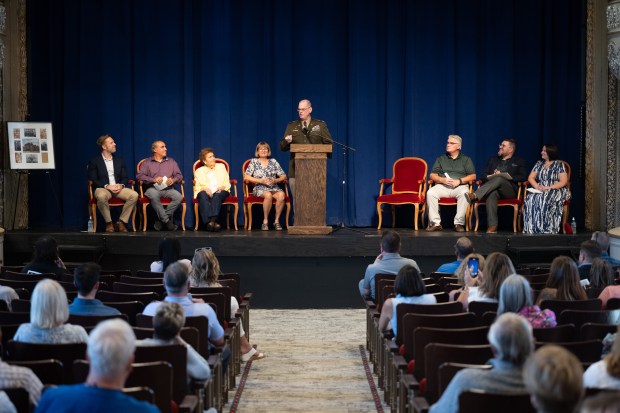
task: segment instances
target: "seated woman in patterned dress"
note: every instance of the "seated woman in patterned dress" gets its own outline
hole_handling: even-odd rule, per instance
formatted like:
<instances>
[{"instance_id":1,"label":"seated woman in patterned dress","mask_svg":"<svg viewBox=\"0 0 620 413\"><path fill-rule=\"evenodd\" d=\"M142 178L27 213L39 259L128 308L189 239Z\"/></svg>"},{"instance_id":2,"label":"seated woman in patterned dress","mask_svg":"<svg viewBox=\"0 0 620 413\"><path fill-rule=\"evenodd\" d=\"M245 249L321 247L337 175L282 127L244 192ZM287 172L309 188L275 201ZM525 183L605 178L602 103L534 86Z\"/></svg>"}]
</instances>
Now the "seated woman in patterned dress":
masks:
<instances>
[{"instance_id":1,"label":"seated woman in patterned dress","mask_svg":"<svg viewBox=\"0 0 620 413\"><path fill-rule=\"evenodd\" d=\"M504 313L509 312L517 313L527 319L533 328L546 328L555 327L557 324L555 313L549 309L541 310L539 306L533 305L532 293L529 282L523 276L516 274L512 274L503 282L500 288L500 294L497 314L498 316Z\"/></svg>"},{"instance_id":2,"label":"seated woman in patterned dress","mask_svg":"<svg viewBox=\"0 0 620 413\"><path fill-rule=\"evenodd\" d=\"M567 186L568 180L568 174L563 161L557 159L558 146L551 144L544 144L541 153L542 159L537 162L529 175L528 180L533 192L528 189L528 193L525 198L524 213L524 233L559 233L564 202L571 197Z\"/></svg>"},{"instance_id":3,"label":"seated woman in patterned dress","mask_svg":"<svg viewBox=\"0 0 620 413\"><path fill-rule=\"evenodd\" d=\"M257 144L255 152L256 158L251 160L246 170L244 179L254 184L253 195L264 198L263 207L263 218L261 230L265 231L269 231L268 218L274 199L276 203L275 218L273 225L276 230L281 231L282 227L279 222L279 219L285 204L285 195L283 190L278 184L286 180L286 175L277 161L271 157L271 149L267 142L262 141Z\"/></svg>"}]
</instances>

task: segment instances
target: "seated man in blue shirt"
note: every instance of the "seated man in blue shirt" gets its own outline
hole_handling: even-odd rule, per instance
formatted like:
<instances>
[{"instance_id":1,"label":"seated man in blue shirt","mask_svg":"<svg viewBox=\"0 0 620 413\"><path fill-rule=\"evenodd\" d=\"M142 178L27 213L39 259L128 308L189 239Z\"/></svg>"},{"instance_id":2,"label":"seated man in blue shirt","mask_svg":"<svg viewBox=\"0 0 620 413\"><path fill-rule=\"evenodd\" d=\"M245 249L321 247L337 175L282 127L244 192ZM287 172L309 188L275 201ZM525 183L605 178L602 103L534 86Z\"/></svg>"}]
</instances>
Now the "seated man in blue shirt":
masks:
<instances>
[{"instance_id":1,"label":"seated man in blue shirt","mask_svg":"<svg viewBox=\"0 0 620 413\"><path fill-rule=\"evenodd\" d=\"M121 313L116 309L105 305L99 300L94 298L99 288L99 279L101 268L97 263L89 262L77 267L74 271L74 283L78 290L78 295L69 306L69 313L76 315L117 315Z\"/></svg>"},{"instance_id":2,"label":"seated man in blue shirt","mask_svg":"<svg viewBox=\"0 0 620 413\"><path fill-rule=\"evenodd\" d=\"M459 267L461 263L466 256L474 252L473 243L466 237L460 237L457 241L454 246L454 250L456 257L456 261L451 262L442 264L435 272L448 273L454 273Z\"/></svg>"}]
</instances>

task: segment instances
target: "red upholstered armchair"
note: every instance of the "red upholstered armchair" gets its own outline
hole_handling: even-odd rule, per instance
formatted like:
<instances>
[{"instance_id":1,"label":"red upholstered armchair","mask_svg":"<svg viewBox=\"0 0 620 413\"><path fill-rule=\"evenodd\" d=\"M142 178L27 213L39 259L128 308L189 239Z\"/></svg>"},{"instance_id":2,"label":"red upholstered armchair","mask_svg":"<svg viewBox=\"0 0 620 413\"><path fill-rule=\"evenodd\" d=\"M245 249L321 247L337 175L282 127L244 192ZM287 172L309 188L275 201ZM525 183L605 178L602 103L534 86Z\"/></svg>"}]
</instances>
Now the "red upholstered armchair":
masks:
<instances>
[{"instance_id":1,"label":"red upholstered armchair","mask_svg":"<svg viewBox=\"0 0 620 413\"><path fill-rule=\"evenodd\" d=\"M499 199L497 205L499 207L513 207L513 232L517 233L517 227L521 232L522 228L522 224L519 218L522 207L524 203L523 198L527 181L522 182L518 182L518 190L516 198L511 198ZM473 231L478 231L479 221L479 214L478 209L480 205L486 205L485 199L480 200L476 200L473 206L476 223ZM472 228L472 215L470 212L469 219L469 228ZM483 183L480 179L475 183L480 187Z\"/></svg>"},{"instance_id":2,"label":"red upholstered armchair","mask_svg":"<svg viewBox=\"0 0 620 413\"><path fill-rule=\"evenodd\" d=\"M243 183L243 192L244 213L246 218L244 227L251 231L252 227L252 207L257 204L262 205L265 198L254 196L252 193L254 184L245 179L245 172L251 160L250 158L243 163L242 170L242 175L244 176ZM286 216L286 226L289 227L289 219L291 207L290 204L290 199L288 189L288 179L281 182L283 183L285 194Z\"/></svg>"},{"instance_id":3,"label":"red upholstered armchair","mask_svg":"<svg viewBox=\"0 0 620 413\"><path fill-rule=\"evenodd\" d=\"M227 229L230 229L230 207L234 207L234 226L235 230L238 230L237 222L238 214L238 197L236 184L238 180L230 179L231 189L230 194L221 204L227 206L227 212L226 219ZM200 218L198 210L199 205L197 197L192 199L196 221L194 230L198 230ZM224 160L216 157L215 161L224 165L228 173L230 173L229 164ZM193 164L193 173L195 174L196 170L204 164L199 160ZM194 193L195 191L195 186L196 182L194 178L192 182L194 186Z\"/></svg>"},{"instance_id":4,"label":"red upholstered armchair","mask_svg":"<svg viewBox=\"0 0 620 413\"><path fill-rule=\"evenodd\" d=\"M380 186L380 192L377 198L378 229L381 229L382 223L382 208L383 204L388 204L392 206L392 226L395 227L395 206L411 204L414 208L414 228L418 231L418 216L424 221L426 185L426 177L428 170L427 164L423 159L414 157L408 157L397 159L393 166L393 175L391 179L386 178L379 180ZM388 185L392 185L391 193L384 193ZM423 214L419 215L421 205Z\"/></svg>"},{"instance_id":5,"label":"red upholstered armchair","mask_svg":"<svg viewBox=\"0 0 620 413\"><path fill-rule=\"evenodd\" d=\"M147 207L150 203L150 199L144 195L143 181L139 181L139 195L140 193L139 201L142 205L143 223L143 231L146 231L147 225L147 212L146 214ZM185 181L183 180L179 183L181 195L183 196L181 203L182 213L182 217L181 222L183 231L185 231L186 201L184 193L184 185ZM169 198L162 197L160 200L163 206L167 206L173 201ZM144 161L145 161L149 158L145 158L140 161L137 166L136 170L139 172Z\"/></svg>"},{"instance_id":6,"label":"red upholstered armchair","mask_svg":"<svg viewBox=\"0 0 620 413\"><path fill-rule=\"evenodd\" d=\"M93 231L96 232L97 224L97 200L94 196L93 186L93 182L90 180L88 180L88 189L89 199L88 203L89 207L89 213L93 220ZM108 205L111 207L121 207L122 209L126 202L117 197L109 198ZM132 214L132 227L134 232L136 231L135 222L136 212L136 208L134 208ZM131 180L127 180L130 187L133 191L135 181Z\"/></svg>"}]
</instances>

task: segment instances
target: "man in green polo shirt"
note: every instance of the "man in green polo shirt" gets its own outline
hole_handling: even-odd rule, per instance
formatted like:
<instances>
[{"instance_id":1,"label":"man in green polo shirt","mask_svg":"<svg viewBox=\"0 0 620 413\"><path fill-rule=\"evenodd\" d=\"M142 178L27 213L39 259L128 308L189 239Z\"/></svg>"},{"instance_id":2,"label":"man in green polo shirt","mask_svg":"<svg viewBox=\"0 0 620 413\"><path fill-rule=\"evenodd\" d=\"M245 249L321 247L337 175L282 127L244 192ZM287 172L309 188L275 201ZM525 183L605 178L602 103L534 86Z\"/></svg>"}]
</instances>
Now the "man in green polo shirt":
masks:
<instances>
[{"instance_id":1,"label":"man in green polo shirt","mask_svg":"<svg viewBox=\"0 0 620 413\"><path fill-rule=\"evenodd\" d=\"M457 210L454 220L454 230L458 232L464 232L467 208L469 203L465 197L469 189L468 185L476 180L476 175L474 166L471 158L461 153L462 138L457 135L449 135L446 144L446 154L440 156L436 160L431 171L430 178L434 183L434 186L427 191L427 205L429 217L429 225L426 230L429 231L442 231L438 202L440 198L456 198L457 202Z\"/></svg>"}]
</instances>

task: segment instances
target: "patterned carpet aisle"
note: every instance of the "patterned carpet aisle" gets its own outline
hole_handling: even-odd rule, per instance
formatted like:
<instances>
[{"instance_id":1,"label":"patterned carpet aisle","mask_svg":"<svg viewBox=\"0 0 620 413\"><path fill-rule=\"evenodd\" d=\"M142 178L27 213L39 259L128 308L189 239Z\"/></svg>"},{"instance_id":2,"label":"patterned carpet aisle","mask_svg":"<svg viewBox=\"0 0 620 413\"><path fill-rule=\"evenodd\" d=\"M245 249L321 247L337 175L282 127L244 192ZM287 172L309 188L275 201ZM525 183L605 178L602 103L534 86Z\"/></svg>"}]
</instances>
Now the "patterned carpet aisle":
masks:
<instances>
[{"instance_id":1,"label":"patterned carpet aisle","mask_svg":"<svg viewBox=\"0 0 620 413\"><path fill-rule=\"evenodd\" d=\"M363 367L359 346L365 344L365 310L262 310L252 309L250 323L250 342L258 344L258 349L266 354L265 358L252 363L236 412L241 413L284 412L378 412ZM383 411L389 412L389 408L383 405Z\"/></svg>"}]
</instances>

